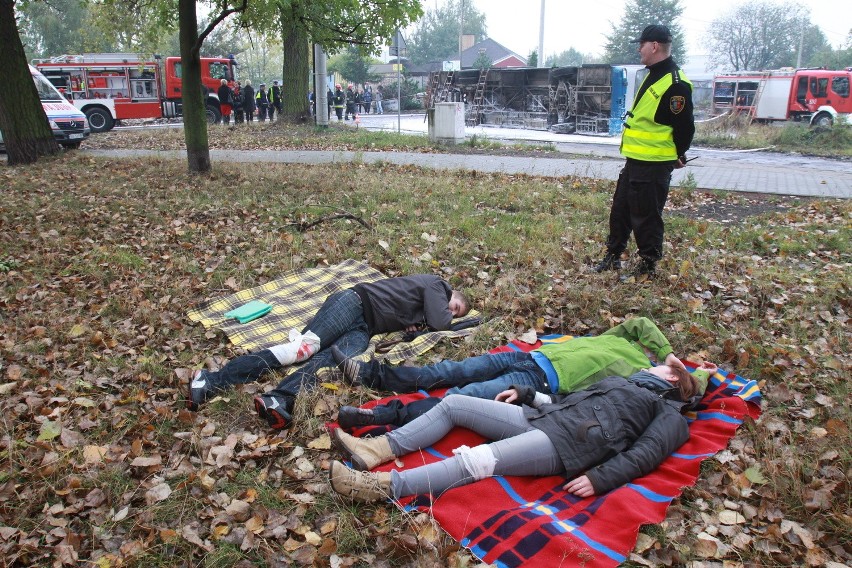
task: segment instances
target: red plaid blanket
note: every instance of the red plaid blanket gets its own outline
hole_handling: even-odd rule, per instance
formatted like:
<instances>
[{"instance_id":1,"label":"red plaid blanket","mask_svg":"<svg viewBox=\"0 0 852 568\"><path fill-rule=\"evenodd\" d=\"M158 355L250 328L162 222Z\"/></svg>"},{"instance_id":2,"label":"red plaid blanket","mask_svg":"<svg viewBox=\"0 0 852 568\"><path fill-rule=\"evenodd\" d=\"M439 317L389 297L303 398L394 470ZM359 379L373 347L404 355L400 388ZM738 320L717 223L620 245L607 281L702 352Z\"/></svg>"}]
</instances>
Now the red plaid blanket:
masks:
<instances>
[{"instance_id":1,"label":"red plaid blanket","mask_svg":"<svg viewBox=\"0 0 852 568\"><path fill-rule=\"evenodd\" d=\"M634 547L640 526L662 521L671 502L680 495L683 487L693 484L698 476L701 461L724 449L746 417L757 418L760 413L760 393L755 382L721 370L711 379L699 409L686 415L690 422L690 439L652 473L603 495L582 499L564 492L561 487L566 481L561 477L495 477L447 491L438 497L423 495L403 499L399 504L406 509L428 510L445 530L484 562L501 567L530 566L556 566L613 567L623 562ZM467 429L457 428L437 444L414 455L404 456L405 469L451 457L453 449L461 445L475 446L484 440ZM514 343L491 352L515 349L529 351L541 345ZM365 406L386 402L392 398L408 400L425 397L428 393L415 393L386 399ZM388 471L396 466L391 463L376 469ZM566 339L560 336L547 336L544 341Z\"/></svg>"}]
</instances>

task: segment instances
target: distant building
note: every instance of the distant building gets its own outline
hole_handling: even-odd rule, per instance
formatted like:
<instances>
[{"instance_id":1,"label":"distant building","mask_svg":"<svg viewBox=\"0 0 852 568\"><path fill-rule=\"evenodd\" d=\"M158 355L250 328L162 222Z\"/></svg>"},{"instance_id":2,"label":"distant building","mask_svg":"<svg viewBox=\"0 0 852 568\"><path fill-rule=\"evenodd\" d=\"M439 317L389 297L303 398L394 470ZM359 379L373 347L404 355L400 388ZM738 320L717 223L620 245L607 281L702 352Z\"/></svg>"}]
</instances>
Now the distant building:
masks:
<instances>
[{"instance_id":1,"label":"distant building","mask_svg":"<svg viewBox=\"0 0 852 568\"><path fill-rule=\"evenodd\" d=\"M468 69L473 68L476 61L483 55L491 61L491 66L495 68L514 68L527 67L527 60L489 37L463 50L461 56L461 69Z\"/></svg>"}]
</instances>

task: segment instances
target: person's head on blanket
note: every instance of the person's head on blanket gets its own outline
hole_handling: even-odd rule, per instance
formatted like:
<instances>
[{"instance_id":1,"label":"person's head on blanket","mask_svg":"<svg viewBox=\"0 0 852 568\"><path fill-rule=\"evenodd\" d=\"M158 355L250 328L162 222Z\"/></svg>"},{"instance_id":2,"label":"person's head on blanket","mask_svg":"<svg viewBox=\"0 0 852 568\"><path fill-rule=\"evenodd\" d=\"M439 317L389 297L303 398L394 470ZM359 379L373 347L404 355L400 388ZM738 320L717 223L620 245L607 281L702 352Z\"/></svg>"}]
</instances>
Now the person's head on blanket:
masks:
<instances>
[{"instance_id":1,"label":"person's head on blanket","mask_svg":"<svg viewBox=\"0 0 852 568\"><path fill-rule=\"evenodd\" d=\"M696 397L700 398L706 387L706 380L702 385L696 376L683 368L666 365L658 365L640 371L628 377L629 381L637 385L655 392L666 398L687 403L694 402Z\"/></svg>"}]
</instances>

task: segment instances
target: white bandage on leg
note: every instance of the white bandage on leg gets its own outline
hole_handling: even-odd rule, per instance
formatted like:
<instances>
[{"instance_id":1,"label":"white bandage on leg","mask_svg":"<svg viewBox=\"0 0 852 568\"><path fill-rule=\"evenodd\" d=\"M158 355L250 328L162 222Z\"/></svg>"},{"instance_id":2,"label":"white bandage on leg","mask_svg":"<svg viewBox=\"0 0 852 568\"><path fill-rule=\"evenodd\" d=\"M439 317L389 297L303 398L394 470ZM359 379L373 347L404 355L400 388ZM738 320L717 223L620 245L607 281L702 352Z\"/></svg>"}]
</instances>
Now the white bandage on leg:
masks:
<instances>
[{"instance_id":1,"label":"white bandage on leg","mask_svg":"<svg viewBox=\"0 0 852 568\"><path fill-rule=\"evenodd\" d=\"M496 465L497 461L490 448L487 444L482 444L472 449L467 446L461 446L453 450L453 454L460 458L464 467L475 480L481 480L492 476Z\"/></svg>"},{"instance_id":2,"label":"white bandage on leg","mask_svg":"<svg viewBox=\"0 0 852 568\"><path fill-rule=\"evenodd\" d=\"M296 329L291 329L289 333L289 342L284 344L279 344L269 348L280 364L285 366L308 359L320 349L320 339L315 333L308 331L303 335Z\"/></svg>"}]
</instances>

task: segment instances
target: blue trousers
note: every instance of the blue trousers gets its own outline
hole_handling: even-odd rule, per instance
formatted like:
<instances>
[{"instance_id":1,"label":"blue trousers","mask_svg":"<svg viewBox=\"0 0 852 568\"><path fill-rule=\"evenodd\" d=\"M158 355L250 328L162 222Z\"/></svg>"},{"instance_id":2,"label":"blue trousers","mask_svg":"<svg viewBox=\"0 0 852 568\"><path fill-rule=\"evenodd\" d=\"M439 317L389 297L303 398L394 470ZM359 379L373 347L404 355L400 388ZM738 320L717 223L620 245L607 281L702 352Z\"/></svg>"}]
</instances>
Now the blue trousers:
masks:
<instances>
[{"instance_id":1,"label":"blue trousers","mask_svg":"<svg viewBox=\"0 0 852 568\"><path fill-rule=\"evenodd\" d=\"M493 399L501 392L513 385L528 385L542 392L550 392L546 385L546 374L535 362L531 354L515 351L473 357L460 361L446 360L435 364L422 367L402 366L392 366L373 361L366 364L364 383L374 388L403 393L449 387L447 394L461 394L478 398Z\"/></svg>"}]
</instances>

